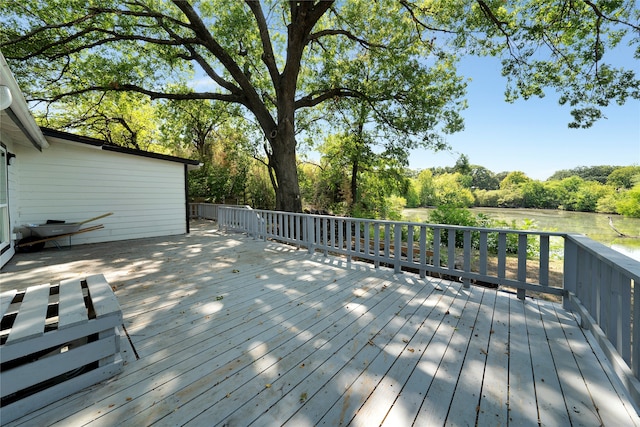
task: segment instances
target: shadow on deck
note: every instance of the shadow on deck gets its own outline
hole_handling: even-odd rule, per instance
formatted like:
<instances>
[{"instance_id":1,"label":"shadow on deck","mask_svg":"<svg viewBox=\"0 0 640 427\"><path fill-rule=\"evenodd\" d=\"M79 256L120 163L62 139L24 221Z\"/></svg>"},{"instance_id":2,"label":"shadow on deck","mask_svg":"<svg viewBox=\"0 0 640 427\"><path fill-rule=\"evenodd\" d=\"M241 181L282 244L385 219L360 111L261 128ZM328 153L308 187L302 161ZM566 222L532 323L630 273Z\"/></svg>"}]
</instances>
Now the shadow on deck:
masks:
<instances>
[{"instance_id":1,"label":"shadow on deck","mask_svg":"<svg viewBox=\"0 0 640 427\"><path fill-rule=\"evenodd\" d=\"M520 302L513 294L479 287L464 290L459 283L404 274L334 257L313 256L289 246L218 233L212 222L194 222L191 235L73 247L16 256L0 274L0 291L102 272L114 288L124 315L126 330L132 346L125 346L127 364L120 375L21 418L10 425L290 425L418 426L462 425L602 425L613 426L640 425L640 420L600 349L560 305L530 298Z\"/></svg>"}]
</instances>

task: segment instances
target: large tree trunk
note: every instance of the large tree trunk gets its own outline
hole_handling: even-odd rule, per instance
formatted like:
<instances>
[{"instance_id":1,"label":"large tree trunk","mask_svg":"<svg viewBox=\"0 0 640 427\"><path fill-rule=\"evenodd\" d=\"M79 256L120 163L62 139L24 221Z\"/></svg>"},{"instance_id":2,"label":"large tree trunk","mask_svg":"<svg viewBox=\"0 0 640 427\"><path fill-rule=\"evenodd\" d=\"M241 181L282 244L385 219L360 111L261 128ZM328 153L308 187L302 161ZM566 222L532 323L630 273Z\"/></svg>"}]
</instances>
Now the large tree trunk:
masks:
<instances>
[{"instance_id":1,"label":"large tree trunk","mask_svg":"<svg viewBox=\"0 0 640 427\"><path fill-rule=\"evenodd\" d=\"M271 143L273 152L270 160L270 164L274 170L277 183L276 192L276 210L291 212L302 212L302 207L298 179L295 146L295 138L293 134L287 135L280 133Z\"/></svg>"},{"instance_id":2,"label":"large tree trunk","mask_svg":"<svg viewBox=\"0 0 640 427\"><path fill-rule=\"evenodd\" d=\"M296 155L296 144L294 122L293 102L283 102L279 111L285 118L280 119L276 130L270 136L269 141L271 148L271 153L269 153L269 166L273 168L275 175L276 210L291 212L302 212L302 206L298 179Z\"/></svg>"}]
</instances>

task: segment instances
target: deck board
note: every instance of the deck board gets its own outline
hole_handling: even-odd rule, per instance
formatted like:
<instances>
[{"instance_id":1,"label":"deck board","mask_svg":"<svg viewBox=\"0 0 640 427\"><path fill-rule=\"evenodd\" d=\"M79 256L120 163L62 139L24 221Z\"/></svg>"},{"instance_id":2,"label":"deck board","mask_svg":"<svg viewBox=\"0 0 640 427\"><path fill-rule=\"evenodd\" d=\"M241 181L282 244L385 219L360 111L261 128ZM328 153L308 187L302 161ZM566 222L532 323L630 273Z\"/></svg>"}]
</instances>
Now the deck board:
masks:
<instances>
[{"instance_id":1,"label":"deck board","mask_svg":"<svg viewBox=\"0 0 640 427\"><path fill-rule=\"evenodd\" d=\"M124 248L116 243L82 247L57 252L40 268L19 269L22 259L25 266L39 265L38 254L19 254L2 276L0 291L17 288L26 279L54 283L74 277L74 271L104 274L113 288L123 312L125 327L141 359L129 361L119 376L68 397L9 424L16 425L195 425L311 426L316 425L451 425L576 425L599 426L640 425L639 419L600 352L571 315L554 303L527 298L523 303L513 294L479 287L463 288L461 283L409 274L395 274L390 270L336 257L308 254L293 247L213 232L207 223L194 226L192 236L133 241ZM87 265L77 259L91 259Z\"/></svg>"}]
</instances>

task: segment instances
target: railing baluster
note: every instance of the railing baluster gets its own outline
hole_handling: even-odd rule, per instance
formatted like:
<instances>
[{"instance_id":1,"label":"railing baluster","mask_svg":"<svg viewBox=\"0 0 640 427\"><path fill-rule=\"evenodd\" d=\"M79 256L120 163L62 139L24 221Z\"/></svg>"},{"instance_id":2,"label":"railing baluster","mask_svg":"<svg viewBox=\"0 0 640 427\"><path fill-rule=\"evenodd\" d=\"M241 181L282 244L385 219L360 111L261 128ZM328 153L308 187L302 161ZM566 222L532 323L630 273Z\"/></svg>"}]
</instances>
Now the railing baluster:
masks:
<instances>
[{"instance_id":1,"label":"railing baluster","mask_svg":"<svg viewBox=\"0 0 640 427\"><path fill-rule=\"evenodd\" d=\"M633 287L633 316L632 343L633 349L630 345L625 347L631 350L623 352L622 357L630 366L635 377L640 378L640 329L639 325L640 315L640 299L635 294L635 286L640 284L634 279L633 284L630 279L628 286L624 287L630 291ZM628 317L624 317L626 313L622 312L623 320L630 318ZM626 301L631 301L631 294ZM630 322L624 322L625 325L630 325ZM629 332L625 335L623 331L623 336L629 336ZM629 307L626 303L625 306Z\"/></svg>"},{"instance_id":2,"label":"railing baluster","mask_svg":"<svg viewBox=\"0 0 640 427\"><path fill-rule=\"evenodd\" d=\"M441 268L441 257L440 253L441 243L441 228L437 227L434 227L433 232L434 237L433 250L434 254L433 259L434 266L437 268Z\"/></svg>"},{"instance_id":3,"label":"railing baluster","mask_svg":"<svg viewBox=\"0 0 640 427\"><path fill-rule=\"evenodd\" d=\"M406 258L409 263L412 264L414 263L414 255L413 251L414 241L414 226L412 225L408 225L407 228L407 251Z\"/></svg>"},{"instance_id":4,"label":"railing baluster","mask_svg":"<svg viewBox=\"0 0 640 427\"><path fill-rule=\"evenodd\" d=\"M479 241L479 275L487 275L488 250L488 232L485 231L481 231Z\"/></svg>"},{"instance_id":5,"label":"railing baluster","mask_svg":"<svg viewBox=\"0 0 640 427\"><path fill-rule=\"evenodd\" d=\"M402 241L402 234L401 225L397 222L394 226L394 273L401 273L401 263Z\"/></svg>"},{"instance_id":6,"label":"railing baluster","mask_svg":"<svg viewBox=\"0 0 640 427\"><path fill-rule=\"evenodd\" d=\"M528 243L526 234L518 234L518 265L517 280L522 283L526 283L527 273L526 269L527 259L527 251ZM524 300L526 295L526 290L522 288L518 288L517 292L517 296L519 300Z\"/></svg>"},{"instance_id":7,"label":"railing baluster","mask_svg":"<svg viewBox=\"0 0 640 427\"><path fill-rule=\"evenodd\" d=\"M506 276L506 232L498 232L498 250L497 277L500 279L504 279Z\"/></svg>"},{"instance_id":8,"label":"railing baluster","mask_svg":"<svg viewBox=\"0 0 640 427\"><path fill-rule=\"evenodd\" d=\"M426 226L420 226L419 250L420 258L420 266L425 266L427 262L427 258L426 235L426 230L427 232ZM420 268L419 273L421 278L426 278L426 268Z\"/></svg>"},{"instance_id":9,"label":"railing baluster","mask_svg":"<svg viewBox=\"0 0 640 427\"><path fill-rule=\"evenodd\" d=\"M376 268L378 268L380 264L379 257L380 259L380 231L379 224L375 223L374 224L374 246L375 260L374 264Z\"/></svg>"},{"instance_id":10,"label":"railing baluster","mask_svg":"<svg viewBox=\"0 0 640 427\"><path fill-rule=\"evenodd\" d=\"M456 233L455 229L448 228L448 239L447 246L448 250L447 255L447 266L449 270L455 270L455 243Z\"/></svg>"},{"instance_id":11,"label":"railing baluster","mask_svg":"<svg viewBox=\"0 0 640 427\"><path fill-rule=\"evenodd\" d=\"M463 254L464 252L463 270L468 274L471 270L471 230L464 230L463 235ZM467 277L463 277L463 284L464 288L470 288L470 279Z\"/></svg>"},{"instance_id":12,"label":"railing baluster","mask_svg":"<svg viewBox=\"0 0 640 427\"><path fill-rule=\"evenodd\" d=\"M550 244L550 239L548 235L540 235L539 238L539 270L538 268L539 283L544 286L549 286L549 266Z\"/></svg>"}]
</instances>

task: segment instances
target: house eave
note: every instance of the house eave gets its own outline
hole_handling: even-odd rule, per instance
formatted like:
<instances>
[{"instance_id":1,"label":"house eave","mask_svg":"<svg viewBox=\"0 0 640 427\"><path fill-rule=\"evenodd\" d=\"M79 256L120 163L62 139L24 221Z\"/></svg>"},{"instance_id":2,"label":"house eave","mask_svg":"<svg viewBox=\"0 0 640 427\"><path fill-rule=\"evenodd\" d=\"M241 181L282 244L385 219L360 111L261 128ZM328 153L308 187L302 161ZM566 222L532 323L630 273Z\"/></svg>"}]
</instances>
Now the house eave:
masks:
<instances>
[{"instance_id":1,"label":"house eave","mask_svg":"<svg viewBox=\"0 0 640 427\"><path fill-rule=\"evenodd\" d=\"M0 84L8 87L11 93L13 100L9 108L3 111L3 115L5 114L25 136L36 149L40 150L50 147L48 143L29 110L27 102L22 93L2 53L0 51Z\"/></svg>"}]
</instances>

